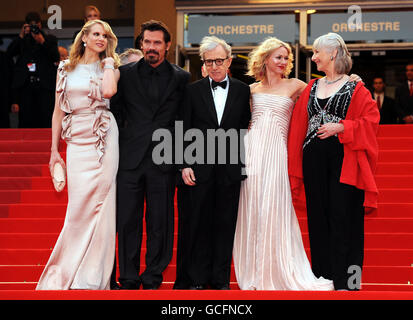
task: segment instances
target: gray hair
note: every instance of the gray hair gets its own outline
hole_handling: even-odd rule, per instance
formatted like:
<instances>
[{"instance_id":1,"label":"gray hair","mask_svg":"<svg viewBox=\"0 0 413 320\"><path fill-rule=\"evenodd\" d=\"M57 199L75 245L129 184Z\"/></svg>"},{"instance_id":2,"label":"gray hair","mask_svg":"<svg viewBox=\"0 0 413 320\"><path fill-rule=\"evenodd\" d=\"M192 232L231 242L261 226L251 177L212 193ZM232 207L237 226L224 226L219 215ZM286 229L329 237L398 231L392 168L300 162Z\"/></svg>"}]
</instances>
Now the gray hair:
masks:
<instances>
[{"instance_id":1,"label":"gray hair","mask_svg":"<svg viewBox=\"0 0 413 320\"><path fill-rule=\"evenodd\" d=\"M129 63L128 59L130 55L136 55L140 57L143 57L143 54L141 50L132 48L128 48L121 54L119 56L122 65Z\"/></svg>"},{"instance_id":2,"label":"gray hair","mask_svg":"<svg viewBox=\"0 0 413 320\"><path fill-rule=\"evenodd\" d=\"M231 57L232 51L231 46L228 45L224 40L214 36L207 36L202 39L199 50L199 54L202 60L204 57L205 52L215 49L218 45L221 45L226 52L227 53L227 57Z\"/></svg>"},{"instance_id":3,"label":"gray hair","mask_svg":"<svg viewBox=\"0 0 413 320\"><path fill-rule=\"evenodd\" d=\"M321 36L316 39L313 44L313 49L319 50L324 48L328 52L332 52L337 49L337 53L334 65L335 71L339 74L345 74L349 73L352 67L352 61L351 56L345 43L343 39L339 34L330 32L330 33Z\"/></svg>"}]
</instances>

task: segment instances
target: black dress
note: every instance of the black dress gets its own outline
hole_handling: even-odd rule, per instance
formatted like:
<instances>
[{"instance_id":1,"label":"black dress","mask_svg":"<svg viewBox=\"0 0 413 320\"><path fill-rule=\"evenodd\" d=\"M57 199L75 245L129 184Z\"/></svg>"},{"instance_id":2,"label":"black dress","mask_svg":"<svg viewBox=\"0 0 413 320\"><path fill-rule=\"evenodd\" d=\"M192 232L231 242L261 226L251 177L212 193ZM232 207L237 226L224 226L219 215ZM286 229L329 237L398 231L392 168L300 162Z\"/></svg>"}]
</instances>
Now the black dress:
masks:
<instances>
[{"instance_id":1,"label":"black dress","mask_svg":"<svg viewBox=\"0 0 413 320\"><path fill-rule=\"evenodd\" d=\"M312 267L315 276L333 280L335 289L346 289L351 290L358 289L359 279L353 281L351 269L360 267L360 276L363 261L364 239L364 192L352 186L340 182L341 169L344 155L343 146L336 135L325 139L318 139L317 134L318 128L325 123L338 123L345 118L356 83L352 82L347 82L331 97L324 99L317 98L317 89L318 81L316 81L311 90L308 108L309 125L303 148L303 171L307 208Z\"/></svg>"}]
</instances>

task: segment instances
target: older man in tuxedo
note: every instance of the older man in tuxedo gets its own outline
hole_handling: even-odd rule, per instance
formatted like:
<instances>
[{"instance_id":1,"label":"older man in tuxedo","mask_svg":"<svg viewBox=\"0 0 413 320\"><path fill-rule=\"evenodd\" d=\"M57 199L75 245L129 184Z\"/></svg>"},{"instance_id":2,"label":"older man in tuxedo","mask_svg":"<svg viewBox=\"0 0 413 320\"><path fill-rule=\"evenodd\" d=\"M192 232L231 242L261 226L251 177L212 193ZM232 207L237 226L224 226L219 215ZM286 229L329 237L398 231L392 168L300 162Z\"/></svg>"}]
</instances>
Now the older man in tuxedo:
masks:
<instances>
[{"instance_id":1,"label":"older man in tuxedo","mask_svg":"<svg viewBox=\"0 0 413 320\"><path fill-rule=\"evenodd\" d=\"M141 24L141 46L144 56L140 61L121 66L115 110L116 116L120 124L119 129L120 160L117 181L117 226L119 246L119 280L122 289L138 289L142 283L143 289L157 289L162 283L162 273L172 259L174 223L174 200L176 169L173 164L156 165L151 156L156 143L152 141L152 134L159 129L166 129L173 132L174 126L186 86L190 78L190 74L179 67L168 62L166 56L171 44L171 36L166 25L161 22L152 20ZM146 268L139 276L141 246L143 231L144 200L146 200L145 218L147 239Z\"/></svg>"},{"instance_id":2,"label":"older man in tuxedo","mask_svg":"<svg viewBox=\"0 0 413 320\"><path fill-rule=\"evenodd\" d=\"M184 196L179 198L181 202L179 216L180 225L178 243L177 279L174 289L204 289L208 287L215 289L229 289L233 241L236 223L241 180L244 178L240 153L243 148L243 139L241 131L248 128L251 115L249 103L250 95L249 86L238 80L229 77L228 72L231 62L231 47L224 41L215 37L205 37L200 46L200 55L205 65L208 76L189 85L186 94L183 113L184 131L192 130L202 133L202 141L196 140L197 146L202 146L203 159L190 163L187 158L182 170L182 178L186 188ZM236 133L236 139L224 139L224 144L219 144L220 134L224 135L230 132ZM210 139L210 130L217 132L216 139ZM229 150L236 150L235 155Z\"/></svg>"}]
</instances>

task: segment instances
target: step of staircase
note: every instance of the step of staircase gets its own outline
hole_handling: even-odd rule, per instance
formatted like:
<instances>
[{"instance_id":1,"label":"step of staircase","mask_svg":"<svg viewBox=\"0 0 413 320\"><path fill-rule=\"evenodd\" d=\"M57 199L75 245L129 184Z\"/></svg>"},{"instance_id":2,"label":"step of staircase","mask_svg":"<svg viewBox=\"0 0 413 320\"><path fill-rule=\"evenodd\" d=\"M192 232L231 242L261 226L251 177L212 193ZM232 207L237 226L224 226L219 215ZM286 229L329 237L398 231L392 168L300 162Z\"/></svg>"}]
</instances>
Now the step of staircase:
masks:
<instances>
[{"instance_id":1,"label":"step of staircase","mask_svg":"<svg viewBox=\"0 0 413 320\"><path fill-rule=\"evenodd\" d=\"M391 249L375 248L373 249L365 249L365 253L364 266L396 266L413 267L413 249ZM3 265L45 265L49 258L53 248L36 249L32 248L16 249L8 249L0 249L0 261L2 261ZM176 248L174 248L173 255L171 262L172 264L176 264ZM310 259L310 248L306 247L306 253ZM145 254L146 250L142 250L142 258Z\"/></svg>"},{"instance_id":2,"label":"step of staircase","mask_svg":"<svg viewBox=\"0 0 413 320\"><path fill-rule=\"evenodd\" d=\"M52 218L10 218L5 219L0 217L0 233L36 233L59 232L63 226L64 222L65 206L61 208L60 218L56 218L56 214L52 214ZM381 233L385 232L390 233L396 230L399 232L406 233L413 232L413 218L381 218L373 217L375 218L365 217L365 231L372 233L377 232ZM299 220L300 227L302 232L308 232L307 223L307 217L300 217ZM175 226L176 232L178 225L178 217L175 217Z\"/></svg>"},{"instance_id":3,"label":"step of staircase","mask_svg":"<svg viewBox=\"0 0 413 320\"><path fill-rule=\"evenodd\" d=\"M55 232L56 233L0 233L0 249L24 249L28 248L43 249L52 248L57 240L59 233ZM413 249L413 233L397 233L394 232L390 233L365 233L365 249L377 248L390 249ZM302 234L304 245L307 249L309 246L308 233L303 232ZM143 243L146 243L146 236L144 233L143 238ZM177 234L175 232L175 242L176 243Z\"/></svg>"},{"instance_id":4,"label":"step of staircase","mask_svg":"<svg viewBox=\"0 0 413 320\"><path fill-rule=\"evenodd\" d=\"M362 282L371 283L385 283L404 284L413 283L413 267L391 266L364 266L362 274ZM0 264L0 282L37 282L43 271L45 265L29 265L1 266ZM170 264L163 273L164 280L168 282L172 282L175 280L176 272L176 265ZM236 281L235 273L232 266L231 275L231 281L234 282Z\"/></svg>"}]
</instances>

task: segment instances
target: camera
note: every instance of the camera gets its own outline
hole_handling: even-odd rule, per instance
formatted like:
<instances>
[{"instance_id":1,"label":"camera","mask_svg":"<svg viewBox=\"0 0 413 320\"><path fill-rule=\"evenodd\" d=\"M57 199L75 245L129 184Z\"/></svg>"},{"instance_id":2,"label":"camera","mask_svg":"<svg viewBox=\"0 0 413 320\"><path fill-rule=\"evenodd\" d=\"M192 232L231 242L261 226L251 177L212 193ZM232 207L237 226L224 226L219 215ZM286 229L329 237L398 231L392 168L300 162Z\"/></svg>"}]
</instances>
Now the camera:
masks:
<instances>
[{"instance_id":1,"label":"camera","mask_svg":"<svg viewBox=\"0 0 413 320\"><path fill-rule=\"evenodd\" d=\"M37 35L38 34L40 33L40 29L38 25L36 24L31 24L30 27L30 32L32 32L32 33Z\"/></svg>"}]
</instances>

